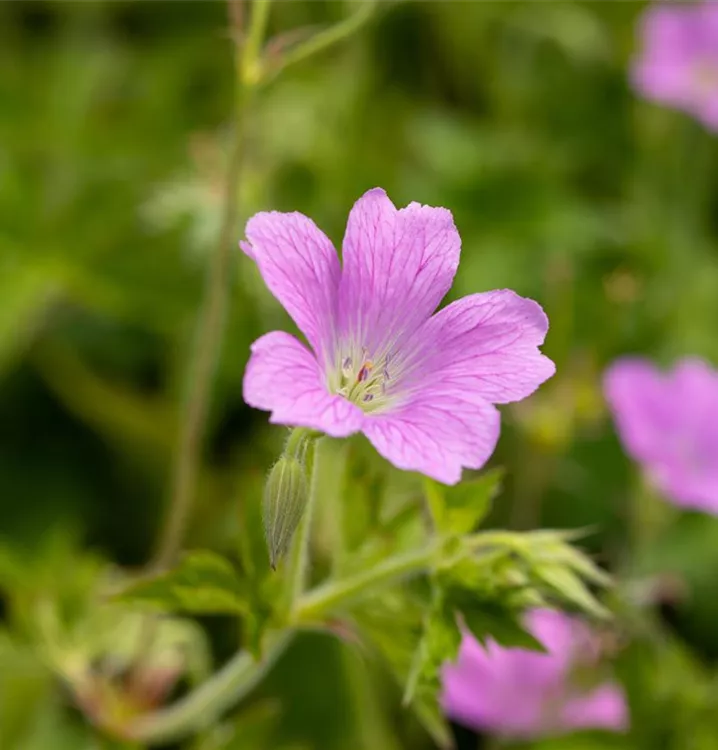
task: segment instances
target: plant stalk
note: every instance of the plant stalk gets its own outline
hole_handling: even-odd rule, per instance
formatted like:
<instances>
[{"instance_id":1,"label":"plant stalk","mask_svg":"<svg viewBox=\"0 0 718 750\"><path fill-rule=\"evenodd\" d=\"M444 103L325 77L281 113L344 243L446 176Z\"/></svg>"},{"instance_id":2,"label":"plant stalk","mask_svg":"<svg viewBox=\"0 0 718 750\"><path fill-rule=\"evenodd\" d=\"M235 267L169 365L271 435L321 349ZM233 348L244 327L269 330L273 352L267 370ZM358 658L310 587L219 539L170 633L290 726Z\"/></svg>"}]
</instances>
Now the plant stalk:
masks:
<instances>
[{"instance_id":1,"label":"plant stalk","mask_svg":"<svg viewBox=\"0 0 718 750\"><path fill-rule=\"evenodd\" d=\"M191 514L198 478L202 447L205 437L213 383L219 361L229 300L231 260L239 209L239 186L246 154L246 129L248 116L258 78L251 72L258 69L262 43L266 29L270 0L255 0L247 40L239 60L239 76L236 106L224 193L224 211L217 245L211 257L205 284L204 297L199 313L194 346L190 367L189 390L181 415L179 442L172 479L170 501L151 567L154 571L160 571L172 565L181 546Z\"/></svg>"}]
</instances>

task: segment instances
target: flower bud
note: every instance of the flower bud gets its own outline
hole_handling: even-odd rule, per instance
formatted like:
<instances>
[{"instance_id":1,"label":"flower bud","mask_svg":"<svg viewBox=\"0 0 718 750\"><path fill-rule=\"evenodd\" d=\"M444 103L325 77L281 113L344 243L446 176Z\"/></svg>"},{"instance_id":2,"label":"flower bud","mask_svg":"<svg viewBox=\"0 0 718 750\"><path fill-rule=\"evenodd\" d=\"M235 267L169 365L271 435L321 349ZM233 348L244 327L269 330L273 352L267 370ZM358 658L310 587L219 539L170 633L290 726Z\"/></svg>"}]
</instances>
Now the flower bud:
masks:
<instances>
[{"instance_id":1,"label":"flower bud","mask_svg":"<svg viewBox=\"0 0 718 750\"><path fill-rule=\"evenodd\" d=\"M284 453L271 470L264 489L263 504L263 520L271 567L275 570L278 563L288 549L308 501L308 485L305 466L296 456Z\"/></svg>"}]
</instances>

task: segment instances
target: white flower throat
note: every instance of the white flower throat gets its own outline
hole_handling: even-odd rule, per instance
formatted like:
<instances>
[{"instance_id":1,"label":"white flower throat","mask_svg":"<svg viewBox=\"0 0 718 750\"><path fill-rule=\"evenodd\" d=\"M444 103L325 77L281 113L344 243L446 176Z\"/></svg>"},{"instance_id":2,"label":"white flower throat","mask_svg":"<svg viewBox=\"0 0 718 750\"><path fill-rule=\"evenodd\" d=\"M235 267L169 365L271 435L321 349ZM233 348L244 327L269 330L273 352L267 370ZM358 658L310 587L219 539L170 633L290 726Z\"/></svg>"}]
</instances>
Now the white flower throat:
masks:
<instances>
[{"instance_id":1,"label":"white flower throat","mask_svg":"<svg viewBox=\"0 0 718 750\"><path fill-rule=\"evenodd\" d=\"M388 405L388 389L391 381L390 368L390 355L388 354L373 359L366 348L362 348L361 353L357 356L358 352L343 353L337 367L330 375L329 382L330 390L357 405L364 411L369 413L378 411Z\"/></svg>"}]
</instances>

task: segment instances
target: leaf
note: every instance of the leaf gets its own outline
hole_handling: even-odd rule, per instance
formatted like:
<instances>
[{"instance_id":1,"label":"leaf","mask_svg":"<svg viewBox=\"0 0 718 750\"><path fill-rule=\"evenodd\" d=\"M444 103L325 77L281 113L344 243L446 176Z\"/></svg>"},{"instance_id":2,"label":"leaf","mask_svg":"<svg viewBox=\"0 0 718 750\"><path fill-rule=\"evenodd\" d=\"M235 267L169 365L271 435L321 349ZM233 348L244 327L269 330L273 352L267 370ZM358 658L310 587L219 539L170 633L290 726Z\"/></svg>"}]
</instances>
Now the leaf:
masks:
<instances>
[{"instance_id":1,"label":"leaf","mask_svg":"<svg viewBox=\"0 0 718 750\"><path fill-rule=\"evenodd\" d=\"M440 669L444 661L452 661L457 658L461 642L461 636L456 617L456 613L445 592L438 584L434 581L431 606L425 617L422 636L416 651L404 694L404 704L410 704L418 694L428 691L432 694L438 693Z\"/></svg>"},{"instance_id":2,"label":"leaf","mask_svg":"<svg viewBox=\"0 0 718 750\"><path fill-rule=\"evenodd\" d=\"M0 274L0 297L3 302L0 314L0 372L10 365L26 345L41 322L43 313L59 295L61 286L59 276L52 264L44 263L18 265L4 261Z\"/></svg>"},{"instance_id":3,"label":"leaf","mask_svg":"<svg viewBox=\"0 0 718 750\"><path fill-rule=\"evenodd\" d=\"M499 491L504 472L501 467L486 472L477 479L448 487L429 479L425 479L425 490L430 510L435 524L441 532L453 534L465 534L474 531L489 512L491 501Z\"/></svg>"},{"instance_id":4,"label":"leaf","mask_svg":"<svg viewBox=\"0 0 718 750\"><path fill-rule=\"evenodd\" d=\"M546 653L546 648L532 634L525 630L520 621L518 613L491 602L478 602L474 603L466 602L461 609L462 618L466 626L480 643L486 645L488 637L503 647L512 648L521 648Z\"/></svg>"},{"instance_id":5,"label":"leaf","mask_svg":"<svg viewBox=\"0 0 718 750\"><path fill-rule=\"evenodd\" d=\"M570 568L565 565L553 563L538 564L534 569L534 574L543 582L552 588L565 599L583 610L601 618L607 617L609 613L596 599L585 586L581 580Z\"/></svg>"},{"instance_id":6,"label":"leaf","mask_svg":"<svg viewBox=\"0 0 718 750\"><path fill-rule=\"evenodd\" d=\"M140 581L122 592L118 597L123 601L146 605L164 612L182 612L194 614L247 614L250 610L247 592L230 562L218 555L207 551L195 551L185 555L177 568L161 575Z\"/></svg>"},{"instance_id":7,"label":"leaf","mask_svg":"<svg viewBox=\"0 0 718 750\"><path fill-rule=\"evenodd\" d=\"M372 600L371 605L359 609L355 615L363 638L381 654L399 684L406 686L411 672L416 664L416 654L422 635L420 624L422 611L427 603L420 596L407 596L406 592L395 592L385 595L381 600ZM423 690L412 697L410 708L417 720L439 748L452 748L452 735L434 693Z\"/></svg>"}]
</instances>

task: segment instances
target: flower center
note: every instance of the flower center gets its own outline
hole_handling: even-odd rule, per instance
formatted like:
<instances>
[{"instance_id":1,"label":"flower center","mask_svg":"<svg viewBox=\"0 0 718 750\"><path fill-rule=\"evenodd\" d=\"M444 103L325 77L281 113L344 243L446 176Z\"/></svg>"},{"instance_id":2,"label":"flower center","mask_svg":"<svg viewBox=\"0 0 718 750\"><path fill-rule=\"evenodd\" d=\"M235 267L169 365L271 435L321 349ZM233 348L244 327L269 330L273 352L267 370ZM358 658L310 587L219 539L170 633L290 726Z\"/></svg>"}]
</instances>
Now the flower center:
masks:
<instances>
[{"instance_id":1,"label":"flower center","mask_svg":"<svg viewBox=\"0 0 718 750\"><path fill-rule=\"evenodd\" d=\"M366 412L375 412L380 410L388 404L387 390L391 379L390 370L390 358L388 354L375 359L371 357L367 349L362 347L361 352L345 350L342 354L335 370L330 376L330 389L337 394L356 404Z\"/></svg>"}]
</instances>

